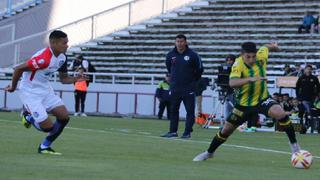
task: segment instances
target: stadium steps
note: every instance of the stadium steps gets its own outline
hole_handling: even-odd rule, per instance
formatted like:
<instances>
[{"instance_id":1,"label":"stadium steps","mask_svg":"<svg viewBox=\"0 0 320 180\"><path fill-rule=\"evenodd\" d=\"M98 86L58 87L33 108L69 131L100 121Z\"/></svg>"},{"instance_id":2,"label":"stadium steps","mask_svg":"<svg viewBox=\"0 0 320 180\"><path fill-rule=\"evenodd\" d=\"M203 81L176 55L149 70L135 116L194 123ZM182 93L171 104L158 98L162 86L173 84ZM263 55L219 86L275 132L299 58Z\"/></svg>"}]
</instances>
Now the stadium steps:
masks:
<instances>
[{"instance_id":1,"label":"stadium steps","mask_svg":"<svg viewBox=\"0 0 320 180\"><path fill-rule=\"evenodd\" d=\"M141 28L128 28L104 37L98 38L88 43L80 45L79 50L68 53L70 61L75 53L81 53L96 66L98 72L117 73L126 73L157 74L166 72L165 63L165 54L172 49L174 45L174 39L177 34L184 33L188 38L190 47L199 53L203 60L206 75L217 75L217 67L223 63L226 55L231 54L237 55L240 51L240 44L248 40L256 42L260 46L266 43L277 41L280 45L281 51L270 54L267 74L274 77L282 75L285 63L291 65L307 63L318 63L320 46L320 34L297 34L297 29L301 22L306 11L320 12L320 5L318 1L312 0L303 2L294 0L218 0L216 1L207 1L207 4L186 7L141 23Z\"/></svg>"}]
</instances>

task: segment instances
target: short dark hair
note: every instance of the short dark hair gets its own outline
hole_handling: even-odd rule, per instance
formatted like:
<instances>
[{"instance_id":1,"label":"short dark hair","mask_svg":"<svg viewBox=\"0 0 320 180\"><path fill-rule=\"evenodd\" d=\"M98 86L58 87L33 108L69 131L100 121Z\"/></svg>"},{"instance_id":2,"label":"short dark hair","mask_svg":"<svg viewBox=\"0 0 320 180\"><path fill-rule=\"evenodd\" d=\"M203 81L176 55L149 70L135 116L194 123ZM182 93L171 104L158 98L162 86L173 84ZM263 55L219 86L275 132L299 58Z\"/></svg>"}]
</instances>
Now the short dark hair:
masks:
<instances>
[{"instance_id":1,"label":"short dark hair","mask_svg":"<svg viewBox=\"0 0 320 180\"><path fill-rule=\"evenodd\" d=\"M235 55L230 54L226 57L226 61L230 60L235 61L236 57Z\"/></svg>"},{"instance_id":2,"label":"short dark hair","mask_svg":"<svg viewBox=\"0 0 320 180\"><path fill-rule=\"evenodd\" d=\"M182 39L187 40L187 37L186 36L182 34L178 34L176 37L176 39Z\"/></svg>"},{"instance_id":3,"label":"short dark hair","mask_svg":"<svg viewBox=\"0 0 320 180\"><path fill-rule=\"evenodd\" d=\"M77 54L75 57L78 59L79 59L83 60L83 56L81 54Z\"/></svg>"},{"instance_id":4,"label":"short dark hair","mask_svg":"<svg viewBox=\"0 0 320 180\"><path fill-rule=\"evenodd\" d=\"M283 96L288 96L289 98L289 94L288 93L284 93Z\"/></svg>"},{"instance_id":5,"label":"short dark hair","mask_svg":"<svg viewBox=\"0 0 320 180\"><path fill-rule=\"evenodd\" d=\"M304 67L307 68L308 68L308 67L312 69L313 68L312 65L308 64Z\"/></svg>"},{"instance_id":6,"label":"short dark hair","mask_svg":"<svg viewBox=\"0 0 320 180\"><path fill-rule=\"evenodd\" d=\"M67 36L68 35L64 32L60 30L55 30L51 32L49 36L49 40L58 39L62 38L66 38Z\"/></svg>"},{"instance_id":7,"label":"short dark hair","mask_svg":"<svg viewBox=\"0 0 320 180\"><path fill-rule=\"evenodd\" d=\"M256 45L255 43L251 42L246 42L242 44L241 47L243 53L255 53L257 52Z\"/></svg>"}]
</instances>

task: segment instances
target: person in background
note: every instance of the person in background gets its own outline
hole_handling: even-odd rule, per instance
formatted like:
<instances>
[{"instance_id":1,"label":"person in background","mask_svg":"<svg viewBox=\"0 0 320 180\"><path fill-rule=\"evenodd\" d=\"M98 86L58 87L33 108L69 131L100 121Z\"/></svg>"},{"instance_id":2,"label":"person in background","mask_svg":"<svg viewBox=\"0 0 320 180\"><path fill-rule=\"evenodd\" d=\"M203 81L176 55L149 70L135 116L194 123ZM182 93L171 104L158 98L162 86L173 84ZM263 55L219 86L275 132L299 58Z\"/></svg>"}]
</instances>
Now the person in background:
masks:
<instances>
[{"instance_id":1,"label":"person in background","mask_svg":"<svg viewBox=\"0 0 320 180\"><path fill-rule=\"evenodd\" d=\"M292 70L288 64L286 64L284 68L284 74L282 75L286 76L289 76L292 72Z\"/></svg>"},{"instance_id":2,"label":"person in background","mask_svg":"<svg viewBox=\"0 0 320 180\"><path fill-rule=\"evenodd\" d=\"M320 33L320 17L319 19L320 15L320 12L319 12L315 21L315 23L314 28L316 33Z\"/></svg>"},{"instance_id":3,"label":"person in background","mask_svg":"<svg viewBox=\"0 0 320 180\"><path fill-rule=\"evenodd\" d=\"M302 69L300 64L296 64L295 66L295 70L290 74L290 76L294 76L299 77L303 75L303 69Z\"/></svg>"},{"instance_id":4,"label":"person in background","mask_svg":"<svg viewBox=\"0 0 320 180\"><path fill-rule=\"evenodd\" d=\"M196 98L197 110L197 116L201 116L203 112L202 111L202 96L203 90L204 92L207 88L207 85L208 87L210 81L209 78L200 78L196 83L195 94Z\"/></svg>"},{"instance_id":5,"label":"person in background","mask_svg":"<svg viewBox=\"0 0 320 180\"><path fill-rule=\"evenodd\" d=\"M312 75L312 66L310 65L306 65L304 70L304 74L297 80L296 87L296 94L297 98L301 101L304 106L306 110L306 120L308 123L312 105L316 97L320 91L320 86L318 78L316 76Z\"/></svg>"},{"instance_id":6,"label":"person in background","mask_svg":"<svg viewBox=\"0 0 320 180\"><path fill-rule=\"evenodd\" d=\"M310 33L310 30L315 23L315 19L312 14L311 12L306 12L308 13L304 16L302 25L300 25L298 29L298 33L302 33L302 29L305 29L306 31L306 33Z\"/></svg>"},{"instance_id":7,"label":"person in background","mask_svg":"<svg viewBox=\"0 0 320 180\"><path fill-rule=\"evenodd\" d=\"M81 54L77 54L76 56L75 54L75 58L72 62L69 67L70 70L76 72L81 68L82 68L85 73L92 73L96 72L96 70L94 66L87 60L85 60ZM89 80L87 82L87 86L89 86L90 82L93 82L93 75L87 75L87 76Z\"/></svg>"},{"instance_id":8,"label":"person in background","mask_svg":"<svg viewBox=\"0 0 320 180\"><path fill-rule=\"evenodd\" d=\"M283 94L278 94L278 101L281 107L283 107Z\"/></svg>"},{"instance_id":9,"label":"person in background","mask_svg":"<svg viewBox=\"0 0 320 180\"><path fill-rule=\"evenodd\" d=\"M170 74L166 74L165 80L161 81L158 86L158 87L156 90L156 97L159 101L159 110L157 116L158 114L158 119L162 119L165 108L166 108L167 112L167 119L171 118L170 117L170 93L169 95L170 87Z\"/></svg>"},{"instance_id":10,"label":"person in background","mask_svg":"<svg viewBox=\"0 0 320 180\"><path fill-rule=\"evenodd\" d=\"M272 98L274 100L277 102L279 102L279 93L273 93Z\"/></svg>"},{"instance_id":11,"label":"person in background","mask_svg":"<svg viewBox=\"0 0 320 180\"><path fill-rule=\"evenodd\" d=\"M313 106L314 108L313 109L318 112L316 112L317 116L320 116L320 92L319 92L314 102Z\"/></svg>"},{"instance_id":12,"label":"person in background","mask_svg":"<svg viewBox=\"0 0 320 180\"><path fill-rule=\"evenodd\" d=\"M289 100L290 98L288 93L284 93L283 96L283 102L282 103L284 111L289 112L292 110L292 107L290 103L289 104Z\"/></svg>"},{"instance_id":13,"label":"person in background","mask_svg":"<svg viewBox=\"0 0 320 180\"><path fill-rule=\"evenodd\" d=\"M87 91L87 82L85 81L78 81L77 83L76 81L74 85L75 87L74 95L75 99L75 111L74 116L80 116L84 117L88 116L85 113L85 103ZM80 68L79 67L78 71L77 71L80 77L84 77L84 69ZM80 112L80 108L81 106L81 110Z\"/></svg>"},{"instance_id":14,"label":"person in background","mask_svg":"<svg viewBox=\"0 0 320 180\"><path fill-rule=\"evenodd\" d=\"M292 108L290 112L288 114L290 118L293 122L295 120L299 121L299 122L301 126L300 134L305 134L307 129L306 128L304 121L305 108L301 102L296 98L293 98L291 106L292 106Z\"/></svg>"},{"instance_id":15,"label":"person in background","mask_svg":"<svg viewBox=\"0 0 320 180\"><path fill-rule=\"evenodd\" d=\"M76 72L80 69L78 68L82 68L84 71L85 72L89 72L89 63L86 59L85 61L83 57L81 54L77 54L76 56L75 54L75 58L70 65L69 68L72 71L76 71Z\"/></svg>"},{"instance_id":16,"label":"person in background","mask_svg":"<svg viewBox=\"0 0 320 180\"><path fill-rule=\"evenodd\" d=\"M186 112L185 130L181 138L183 139L187 139L191 138L191 134L193 130L193 126L195 121L195 86L196 82L200 79L203 72L203 68L201 59L199 55L190 48L188 46L186 35L180 34L175 37L175 47L167 54L166 59L166 66L171 78L170 85L170 113L170 123L169 132L168 132L160 137L173 138L178 136L179 114L179 110L181 102L184 104Z\"/></svg>"}]
</instances>

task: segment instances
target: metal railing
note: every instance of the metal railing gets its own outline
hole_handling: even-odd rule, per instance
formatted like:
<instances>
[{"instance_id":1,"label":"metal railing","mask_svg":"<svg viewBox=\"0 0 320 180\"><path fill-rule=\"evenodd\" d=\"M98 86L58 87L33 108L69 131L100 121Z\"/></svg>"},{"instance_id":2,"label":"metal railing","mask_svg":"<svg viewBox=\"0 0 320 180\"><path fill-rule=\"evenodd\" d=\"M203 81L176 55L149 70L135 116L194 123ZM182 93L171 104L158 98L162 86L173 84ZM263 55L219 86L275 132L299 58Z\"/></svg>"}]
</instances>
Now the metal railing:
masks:
<instances>
[{"instance_id":1,"label":"metal railing","mask_svg":"<svg viewBox=\"0 0 320 180\"><path fill-rule=\"evenodd\" d=\"M111 33L131 25L137 24L142 21L159 15L194 1L200 1L198 0L135 0L130 2L129 2L107 10L81 19L76 21L53 29L59 29L64 31L68 34L70 46L74 46ZM44 47L48 42L48 36L52 30L51 28L50 30L38 33L12 41L0 44L0 53L3 59L9 62L0 64L0 67L6 67L18 63L27 59L32 56L33 53L39 49Z\"/></svg>"},{"instance_id":2,"label":"metal railing","mask_svg":"<svg viewBox=\"0 0 320 180\"><path fill-rule=\"evenodd\" d=\"M121 73L85 73L86 75L91 76L92 76L92 83L98 83L119 84L131 84L133 85L138 84L142 84L155 85L160 81L164 79L164 74L135 74L129 73L131 74ZM0 71L0 80L8 80L9 78L10 76L10 81L13 74L13 70L8 70L4 71ZM55 72L50 79L50 81L55 82L59 82L59 79L58 72ZM209 78L213 82L216 77L217 76L211 76L205 75L202 77L206 77ZM74 72L68 72L69 75L73 75L76 73Z\"/></svg>"},{"instance_id":3,"label":"metal railing","mask_svg":"<svg viewBox=\"0 0 320 180\"><path fill-rule=\"evenodd\" d=\"M164 74L148 74L118 73L86 73L84 74L92 76L92 83L98 83L119 84L133 84L131 85L142 84L155 85L164 78ZM12 77L13 71L14 70L3 70L1 71L0 72L0 80L8 80L7 76L8 77ZM269 88L276 88L276 78L278 77L273 76L272 77L268 77ZM55 72L51 78L50 77L50 81L55 82L59 82L58 72ZM218 77L214 75L203 75L202 77L210 78L211 82L215 82L215 79ZM69 75L74 75L74 72L69 72L68 71Z\"/></svg>"},{"instance_id":4,"label":"metal railing","mask_svg":"<svg viewBox=\"0 0 320 180\"><path fill-rule=\"evenodd\" d=\"M94 101L94 104L90 104L91 108L95 105L93 113L91 110L91 113L102 114L124 115L125 113L122 113L123 109L121 109L120 104L121 104L120 100L119 100L121 96L126 96L128 95L133 97L133 102L131 107L130 108L130 112L126 113L127 115L150 115L155 116L156 112L157 98L156 98L154 93L129 92L125 92L105 91L89 91L86 93L91 94L95 94L96 97ZM9 108L8 99L8 92L4 91L4 89L0 87L0 93L3 93L3 99L0 103L1 104L0 109L7 110L11 110L20 109L21 107L22 106L10 107ZM114 100L113 105L112 107L109 106L101 106L101 102L107 100L105 99L100 96L105 95L106 94L115 96ZM139 109L144 109L144 104L150 104L150 101L152 101L152 110L139 114ZM66 93L72 93L75 91L67 90L55 90L55 93L60 96L61 99L63 99L63 94ZM147 96L152 97L148 103L144 101L142 104L139 104L139 97L143 97L141 96ZM217 100L217 97L209 96L204 94L203 98L213 98L213 100ZM102 110L102 107L106 108ZM108 99L108 100L113 99L113 98ZM107 112L112 112L110 113L105 113Z\"/></svg>"}]
</instances>

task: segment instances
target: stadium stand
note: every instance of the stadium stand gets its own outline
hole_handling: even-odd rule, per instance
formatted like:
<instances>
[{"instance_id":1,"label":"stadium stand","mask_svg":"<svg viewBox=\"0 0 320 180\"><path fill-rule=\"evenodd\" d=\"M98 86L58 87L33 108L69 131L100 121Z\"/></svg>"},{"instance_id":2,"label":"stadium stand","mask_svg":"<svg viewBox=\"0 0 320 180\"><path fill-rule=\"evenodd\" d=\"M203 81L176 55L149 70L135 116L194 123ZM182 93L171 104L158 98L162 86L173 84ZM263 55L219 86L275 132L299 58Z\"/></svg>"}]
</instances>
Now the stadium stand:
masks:
<instances>
[{"instance_id":1,"label":"stadium stand","mask_svg":"<svg viewBox=\"0 0 320 180\"><path fill-rule=\"evenodd\" d=\"M2 20L10 17L14 15L22 12L29 9L34 7L48 0L3 0L1 1L0 2L0 20Z\"/></svg>"},{"instance_id":2,"label":"stadium stand","mask_svg":"<svg viewBox=\"0 0 320 180\"><path fill-rule=\"evenodd\" d=\"M90 60L95 66L98 72L111 73L159 74L164 74L166 71L164 61L166 53L173 47L174 37L179 33L185 34L189 39L190 46L200 54L204 63L205 69L205 75L216 75L218 66L222 63L228 54L235 54L239 53L241 43L248 40L256 42L259 46L269 42L278 42L282 52L273 53L270 57L268 67L268 77L276 77L283 74L282 70L285 64L308 63L314 63L319 60L320 34L297 34L297 28L301 23L301 19L308 10L317 14L320 10L319 1L315 0L304 1L290 0L209 0L202 3L181 8L171 13L159 16L133 27L129 27L123 30L78 46L80 48L74 48L68 54L70 60L74 59L74 54L79 53L83 54L85 59Z\"/></svg>"}]
</instances>

